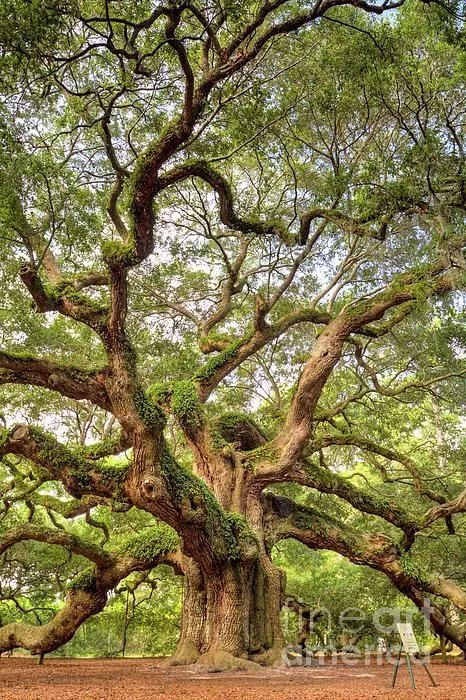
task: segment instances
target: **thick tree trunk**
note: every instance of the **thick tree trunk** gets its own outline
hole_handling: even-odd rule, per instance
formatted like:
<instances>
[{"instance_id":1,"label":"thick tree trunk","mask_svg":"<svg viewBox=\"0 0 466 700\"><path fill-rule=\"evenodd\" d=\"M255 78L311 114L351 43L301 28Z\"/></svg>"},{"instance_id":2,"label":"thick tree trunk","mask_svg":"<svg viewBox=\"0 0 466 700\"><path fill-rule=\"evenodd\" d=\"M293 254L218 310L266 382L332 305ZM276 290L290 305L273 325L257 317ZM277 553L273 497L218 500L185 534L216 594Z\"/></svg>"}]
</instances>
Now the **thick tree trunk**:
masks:
<instances>
[{"instance_id":1,"label":"thick tree trunk","mask_svg":"<svg viewBox=\"0 0 466 700\"><path fill-rule=\"evenodd\" d=\"M180 640L174 656L167 660L168 664L188 664L196 662L215 670L234 668L251 669L256 666L252 661L268 665L282 664L282 653L284 642L279 619L284 597L284 576L265 555L255 560L230 562L224 569L216 572L203 572L199 566L192 561L185 567L182 625Z\"/></svg>"}]
</instances>

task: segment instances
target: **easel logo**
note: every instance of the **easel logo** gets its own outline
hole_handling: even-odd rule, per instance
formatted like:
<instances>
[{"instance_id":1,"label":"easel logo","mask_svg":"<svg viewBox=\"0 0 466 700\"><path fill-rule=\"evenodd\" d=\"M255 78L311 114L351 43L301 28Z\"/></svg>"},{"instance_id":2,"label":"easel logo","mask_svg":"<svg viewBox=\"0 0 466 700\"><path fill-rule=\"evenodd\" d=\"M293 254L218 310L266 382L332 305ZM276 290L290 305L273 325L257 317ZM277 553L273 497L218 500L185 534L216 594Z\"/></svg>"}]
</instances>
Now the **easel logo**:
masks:
<instances>
[{"instance_id":1,"label":"easel logo","mask_svg":"<svg viewBox=\"0 0 466 700\"><path fill-rule=\"evenodd\" d=\"M399 668L401 663L401 656L404 653L410 680L411 688L416 689L412 665L412 661L416 660L420 662L424 668L433 686L436 687L436 684L430 672L425 660L422 656L411 624L409 623L397 623L397 627L402 643L402 648L400 648L395 664L391 687L395 686Z\"/></svg>"}]
</instances>

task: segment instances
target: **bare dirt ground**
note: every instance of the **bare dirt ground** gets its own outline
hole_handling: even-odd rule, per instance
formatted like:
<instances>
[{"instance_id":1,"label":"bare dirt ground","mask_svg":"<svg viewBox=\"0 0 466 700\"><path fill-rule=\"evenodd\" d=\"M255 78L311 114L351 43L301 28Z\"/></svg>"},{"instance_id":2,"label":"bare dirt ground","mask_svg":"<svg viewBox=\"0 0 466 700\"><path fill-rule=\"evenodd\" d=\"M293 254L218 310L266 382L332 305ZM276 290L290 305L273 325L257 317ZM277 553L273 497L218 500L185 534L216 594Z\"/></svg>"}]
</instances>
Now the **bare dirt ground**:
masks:
<instances>
[{"instance_id":1,"label":"bare dirt ground","mask_svg":"<svg viewBox=\"0 0 466 700\"><path fill-rule=\"evenodd\" d=\"M0 700L121 700L155 700L170 698L188 700L240 700L244 699L259 700L370 700L446 700L466 698L466 665L444 666L435 664L430 668L439 687L433 689L424 670L416 664L415 671L417 691L410 690L407 669L401 667L396 689L390 688L392 665L366 666L362 663L353 666L327 664L316 668L290 668L282 670L266 670L253 674L239 672L233 673L210 674L193 668L159 669L156 659L94 660L72 659L46 659L43 666L38 666L34 658L0 658Z\"/></svg>"}]
</instances>

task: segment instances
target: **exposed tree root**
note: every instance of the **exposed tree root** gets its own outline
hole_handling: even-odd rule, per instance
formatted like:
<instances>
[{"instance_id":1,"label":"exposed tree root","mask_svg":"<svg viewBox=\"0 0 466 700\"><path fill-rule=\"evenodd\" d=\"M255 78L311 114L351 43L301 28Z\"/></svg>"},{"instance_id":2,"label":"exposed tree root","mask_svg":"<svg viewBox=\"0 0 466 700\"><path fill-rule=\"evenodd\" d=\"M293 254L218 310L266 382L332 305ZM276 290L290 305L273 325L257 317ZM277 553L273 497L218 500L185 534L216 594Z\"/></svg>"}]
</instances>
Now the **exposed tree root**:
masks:
<instances>
[{"instance_id":1,"label":"exposed tree root","mask_svg":"<svg viewBox=\"0 0 466 700\"><path fill-rule=\"evenodd\" d=\"M249 658L261 666L264 666L272 668L280 668L288 666L289 664L286 654L283 648L281 647L275 647Z\"/></svg>"},{"instance_id":2,"label":"exposed tree root","mask_svg":"<svg viewBox=\"0 0 466 700\"><path fill-rule=\"evenodd\" d=\"M184 641L178 645L177 649L173 655L164 659L160 662L159 667L168 667L188 665L196 663L200 656L200 652L194 642L188 641Z\"/></svg>"},{"instance_id":3,"label":"exposed tree root","mask_svg":"<svg viewBox=\"0 0 466 700\"><path fill-rule=\"evenodd\" d=\"M200 656L195 664L210 673L216 673L224 671L241 671L256 672L262 670L259 664L244 658L237 657L227 652L220 649L212 649Z\"/></svg>"}]
</instances>

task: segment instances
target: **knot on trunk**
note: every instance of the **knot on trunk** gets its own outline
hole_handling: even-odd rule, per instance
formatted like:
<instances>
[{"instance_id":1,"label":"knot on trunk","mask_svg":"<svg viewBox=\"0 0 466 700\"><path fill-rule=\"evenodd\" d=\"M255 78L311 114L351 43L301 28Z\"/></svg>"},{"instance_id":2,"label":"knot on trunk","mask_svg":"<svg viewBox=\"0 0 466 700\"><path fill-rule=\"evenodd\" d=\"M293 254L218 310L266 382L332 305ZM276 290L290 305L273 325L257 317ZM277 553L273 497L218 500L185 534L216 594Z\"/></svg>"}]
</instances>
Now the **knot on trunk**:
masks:
<instances>
[{"instance_id":1,"label":"knot on trunk","mask_svg":"<svg viewBox=\"0 0 466 700\"><path fill-rule=\"evenodd\" d=\"M141 490L144 496L150 499L156 499L162 491L162 482L154 477L151 477L144 480L141 486Z\"/></svg>"},{"instance_id":2,"label":"knot on trunk","mask_svg":"<svg viewBox=\"0 0 466 700\"><path fill-rule=\"evenodd\" d=\"M206 518L202 499L201 499L195 495L190 495L181 499L180 506L183 518L188 521L199 524L204 522Z\"/></svg>"},{"instance_id":3,"label":"knot on trunk","mask_svg":"<svg viewBox=\"0 0 466 700\"><path fill-rule=\"evenodd\" d=\"M10 441L15 442L23 440L28 436L29 430L28 426L23 424L18 425L13 427L10 436Z\"/></svg>"},{"instance_id":4,"label":"knot on trunk","mask_svg":"<svg viewBox=\"0 0 466 700\"><path fill-rule=\"evenodd\" d=\"M66 378L64 374L57 373L53 373L49 375L48 379L48 383L50 387L54 388L63 383L63 382Z\"/></svg>"}]
</instances>

